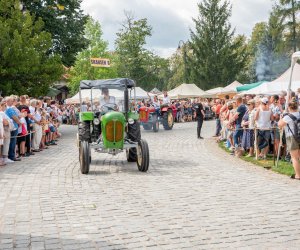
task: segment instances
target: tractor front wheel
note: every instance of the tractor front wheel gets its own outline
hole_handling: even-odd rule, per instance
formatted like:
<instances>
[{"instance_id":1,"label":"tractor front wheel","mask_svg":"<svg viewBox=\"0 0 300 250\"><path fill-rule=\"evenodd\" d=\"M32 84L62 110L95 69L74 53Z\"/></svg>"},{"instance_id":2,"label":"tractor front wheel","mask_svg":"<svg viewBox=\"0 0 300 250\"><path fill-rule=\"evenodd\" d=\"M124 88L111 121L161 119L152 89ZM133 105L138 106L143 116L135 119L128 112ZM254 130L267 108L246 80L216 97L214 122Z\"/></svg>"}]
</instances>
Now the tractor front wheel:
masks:
<instances>
[{"instance_id":1,"label":"tractor front wheel","mask_svg":"<svg viewBox=\"0 0 300 250\"><path fill-rule=\"evenodd\" d=\"M80 121L78 124L78 137L80 141L90 141L91 139L90 122L88 121Z\"/></svg>"},{"instance_id":2,"label":"tractor front wheel","mask_svg":"<svg viewBox=\"0 0 300 250\"><path fill-rule=\"evenodd\" d=\"M159 123L158 116L156 115L154 116L153 117L153 130L154 132L158 132L159 130Z\"/></svg>"},{"instance_id":3,"label":"tractor front wheel","mask_svg":"<svg viewBox=\"0 0 300 250\"><path fill-rule=\"evenodd\" d=\"M137 153L136 148L129 148L131 149L127 149L126 152L127 161L130 162L136 162L137 160Z\"/></svg>"},{"instance_id":4,"label":"tractor front wheel","mask_svg":"<svg viewBox=\"0 0 300 250\"><path fill-rule=\"evenodd\" d=\"M151 130L152 128L152 123L143 123L143 126L144 130Z\"/></svg>"},{"instance_id":5,"label":"tractor front wheel","mask_svg":"<svg viewBox=\"0 0 300 250\"><path fill-rule=\"evenodd\" d=\"M141 139L138 144L137 149L136 147L137 155L137 162L138 170L142 172L147 172L149 167L149 148L147 143L145 140Z\"/></svg>"},{"instance_id":6,"label":"tractor front wheel","mask_svg":"<svg viewBox=\"0 0 300 250\"><path fill-rule=\"evenodd\" d=\"M83 174L88 174L89 172L90 165L91 159L90 150L90 146L89 142L85 141L81 141L79 151L80 167L82 175Z\"/></svg>"}]
</instances>

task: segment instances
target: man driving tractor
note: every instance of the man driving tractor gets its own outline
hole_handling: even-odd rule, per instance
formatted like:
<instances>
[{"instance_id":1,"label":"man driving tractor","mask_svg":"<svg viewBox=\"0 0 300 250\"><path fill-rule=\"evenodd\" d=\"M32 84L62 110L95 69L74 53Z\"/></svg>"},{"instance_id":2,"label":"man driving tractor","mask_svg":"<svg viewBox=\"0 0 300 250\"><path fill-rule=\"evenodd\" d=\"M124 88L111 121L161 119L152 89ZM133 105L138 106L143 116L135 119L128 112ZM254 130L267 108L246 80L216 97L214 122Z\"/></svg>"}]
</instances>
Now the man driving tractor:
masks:
<instances>
[{"instance_id":1,"label":"man driving tractor","mask_svg":"<svg viewBox=\"0 0 300 250\"><path fill-rule=\"evenodd\" d=\"M102 93L101 93L102 95L100 97L100 107L106 104L116 104L116 98L114 96L110 96L109 93L109 89L107 88L102 88Z\"/></svg>"}]
</instances>

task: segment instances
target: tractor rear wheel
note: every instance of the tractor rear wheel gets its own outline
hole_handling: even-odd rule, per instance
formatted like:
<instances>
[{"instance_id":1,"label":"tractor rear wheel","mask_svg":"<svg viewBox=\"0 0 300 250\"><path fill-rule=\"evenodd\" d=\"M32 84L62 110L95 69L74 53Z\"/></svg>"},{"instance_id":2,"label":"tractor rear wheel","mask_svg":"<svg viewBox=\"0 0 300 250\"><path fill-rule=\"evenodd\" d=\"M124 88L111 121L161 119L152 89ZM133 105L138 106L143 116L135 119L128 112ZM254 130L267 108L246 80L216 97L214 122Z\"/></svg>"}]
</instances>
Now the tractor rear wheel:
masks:
<instances>
[{"instance_id":1,"label":"tractor rear wheel","mask_svg":"<svg viewBox=\"0 0 300 250\"><path fill-rule=\"evenodd\" d=\"M147 172L149 167L149 148L147 143L145 140L141 139L138 144L138 146L136 150L137 152L137 162L138 170L141 172Z\"/></svg>"},{"instance_id":2,"label":"tractor rear wheel","mask_svg":"<svg viewBox=\"0 0 300 250\"><path fill-rule=\"evenodd\" d=\"M91 158L90 153L90 146L89 142L85 141L82 141L80 144L79 153L80 165L81 173L84 174L88 174L89 172Z\"/></svg>"},{"instance_id":3,"label":"tractor rear wheel","mask_svg":"<svg viewBox=\"0 0 300 250\"><path fill-rule=\"evenodd\" d=\"M134 124L128 124L128 131L127 136L128 134L128 139L129 139L133 142L137 142L141 139L140 124L138 121L135 121ZM131 148L126 150L127 161L130 162L136 162L137 160L137 155L136 148Z\"/></svg>"},{"instance_id":4,"label":"tractor rear wheel","mask_svg":"<svg viewBox=\"0 0 300 250\"><path fill-rule=\"evenodd\" d=\"M162 121L164 129L167 130L172 130L174 124L174 120L172 110L169 110L163 114L163 121Z\"/></svg>"}]
</instances>

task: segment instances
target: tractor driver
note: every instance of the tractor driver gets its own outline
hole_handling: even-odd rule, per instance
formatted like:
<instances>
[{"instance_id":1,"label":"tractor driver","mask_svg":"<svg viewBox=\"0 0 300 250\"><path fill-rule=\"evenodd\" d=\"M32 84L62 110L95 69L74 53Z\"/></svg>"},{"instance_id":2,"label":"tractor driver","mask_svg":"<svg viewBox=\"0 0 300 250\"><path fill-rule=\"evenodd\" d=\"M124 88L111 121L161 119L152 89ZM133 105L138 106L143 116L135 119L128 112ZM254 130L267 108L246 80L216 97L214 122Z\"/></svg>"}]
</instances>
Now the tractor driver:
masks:
<instances>
[{"instance_id":1,"label":"tractor driver","mask_svg":"<svg viewBox=\"0 0 300 250\"><path fill-rule=\"evenodd\" d=\"M157 95L153 96L149 96L151 95L147 92L147 94L151 101L151 105L155 107L155 108L159 108L160 106L160 101L158 99Z\"/></svg>"},{"instance_id":2,"label":"tractor driver","mask_svg":"<svg viewBox=\"0 0 300 250\"><path fill-rule=\"evenodd\" d=\"M106 104L116 104L116 100L114 96L110 96L109 93L109 89L107 88L102 88L102 95L100 97L100 107Z\"/></svg>"}]
</instances>

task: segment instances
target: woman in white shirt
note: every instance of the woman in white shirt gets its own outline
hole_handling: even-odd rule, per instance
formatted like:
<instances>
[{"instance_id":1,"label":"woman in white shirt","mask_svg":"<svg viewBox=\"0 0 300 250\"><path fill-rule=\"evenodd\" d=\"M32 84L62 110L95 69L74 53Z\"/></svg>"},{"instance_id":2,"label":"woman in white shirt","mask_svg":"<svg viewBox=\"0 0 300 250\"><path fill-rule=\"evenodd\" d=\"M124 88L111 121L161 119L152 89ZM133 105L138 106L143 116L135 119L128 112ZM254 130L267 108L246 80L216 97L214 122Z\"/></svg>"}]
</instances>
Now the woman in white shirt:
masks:
<instances>
[{"instance_id":1,"label":"woman in white shirt","mask_svg":"<svg viewBox=\"0 0 300 250\"><path fill-rule=\"evenodd\" d=\"M271 122L273 119L273 114L268 104L268 99L266 98L262 98L260 107L257 110L255 116L255 120L257 125L258 131L258 147L260 151L259 158L260 159L266 159L266 157L269 147L270 132L271 126Z\"/></svg>"},{"instance_id":2,"label":"woman in white shirt","mask_svg":"<svg viewBox=\"0 0 300 250\"><path fill-rule=\"evenodd\" d=\"M300 118L300 114L298 110L298 104L297 102L294 98L288 105L289 114L285 115L278 123L278 126L280 129L285 128L285 132L286 138L287 149L290 153L292 159L293 167L296 174L290 177L295 179L300 180L300 166L299 162L300 156L300 144L296 139L293 131L295 131L295 123L292 119L298 119Z\"/></svg>"}]
</instances>

